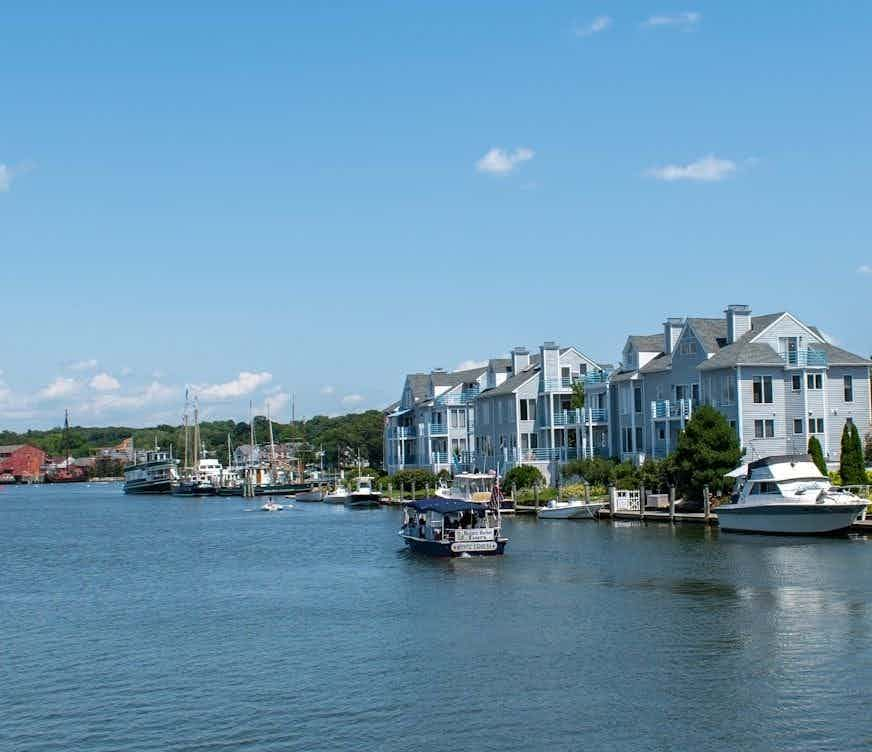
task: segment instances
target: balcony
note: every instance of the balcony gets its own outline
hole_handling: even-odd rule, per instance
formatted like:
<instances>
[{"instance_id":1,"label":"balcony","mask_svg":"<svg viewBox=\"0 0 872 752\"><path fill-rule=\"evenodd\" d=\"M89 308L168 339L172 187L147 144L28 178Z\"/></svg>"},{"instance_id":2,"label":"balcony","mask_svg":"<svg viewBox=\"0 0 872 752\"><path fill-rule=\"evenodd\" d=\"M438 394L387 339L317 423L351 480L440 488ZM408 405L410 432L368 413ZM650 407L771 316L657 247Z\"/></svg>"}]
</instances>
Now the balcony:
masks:
<instances>
[{"instance_id":1,"label":"balcony","mask_svg":"<svg viewBox=\"0 0 872 752\"><path fill-rule=\"evenodd\" d=\"M429 423L428 426L428 432L430 436L448 436L448 428L447 424L439 423Z\"/></svg>"},{"instance_id":2,"label":"balcony","mask_svg":"<svg viewBox=\"0 0 872 752\"><path fill-rule=\"evenodd\" d=\"M396 428L391 432L390 438L397 440L416 438L416 432L414 427L405 427L401 426Z\"/></svg>"},{"instance_id":3,"label":"balcony","mask_svg":"<svg viewBox=\"0 0 872 752\"><path fill-rule=\"evenodd\" d=\"M678 400L665 400L653 401L651 404L651 414L653 420L667 420L680 419L689 420L692 414L694 403L692 399L682 399Z\"/></svg>"},{"instance_id":4,"label":"balcony","mask_svg":"<svg viewBox=\"0 0 872 752\"><path fill-rule=\"evenodd\" d=\"M449 452L431 452L431 463L438 465L449 465Z\"/></svg>"},{"instance_id":5,"label":"balcony","mask_svg":"<svg viewBox=\"0 0 872 752\"><path fill-rule=\"evenodd\" d=\"M786 366L798 368L811 367L827 367L828 363L828 359L826 353L822 351L809 348L790 350L779 353Z\"/></svg>"},{"instance_id":6,"label":"balcony","mask_svg":"<svg viewBox=\"0 0 872 752\"><path fill-rule=\"evenodd\" d=\"M558 426L588 425L588 422L593 423L603 423L607 422L607 411L602 408L589 408L587 409L581 409L558 411L554 413L552 424Z\"/></svg>"},{"instance_id":7,"label":"balcony","mask_svg":"<svg viewBox=\"0 0 872 752\"><path fill-rule=\"evenodd\" d=\"M456 406L466 406L471 405L478 396L481 391L477 388L469 388L458 391L450 391L435 398L435 404L439 405Z\"/></svg>"},{"instance_id":8,"label":"balcony","mask_svg":"<svg viewBox=\"0 0 872 752\"><path fill-rule=\"evenodd\" d=\"M587 385L602 384L607 382L611 373L609 371L595 371L589 372L583 375L583 382Z\"/></svg>"}]
</instances>

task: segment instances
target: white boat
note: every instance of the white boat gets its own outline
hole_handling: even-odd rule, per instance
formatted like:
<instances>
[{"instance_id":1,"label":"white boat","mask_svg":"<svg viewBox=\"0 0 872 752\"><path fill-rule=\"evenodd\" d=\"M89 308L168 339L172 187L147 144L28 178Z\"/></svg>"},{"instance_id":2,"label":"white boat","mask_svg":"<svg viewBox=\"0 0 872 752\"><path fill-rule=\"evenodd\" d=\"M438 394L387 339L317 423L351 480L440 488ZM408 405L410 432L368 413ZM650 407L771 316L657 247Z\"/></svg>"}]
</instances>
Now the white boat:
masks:
<instances>
[{"instance_id":1,"label":"white boat","mask_svg":"<svg viewBox=\"0 0 872 752\"><path fill-rule=\"evenodd\" d=\"M156 447L155 450L146 452L145 457L138 462L134 462L124 468L124 494L168 494L179 481L178 460L173 458L170 452L163 451ZM15 478L10 475L11 481L6 480L0 475L0 482L14 482Z\"/></svg>"},{"instance_id":2,"label":"white boat","mask_svg":"<svg viewBox=\"0 0 872 752\"><path fill-rule=\"evenodd\" d=\"M344 504L349 495L347 489L342 486L338 486L332 491L325 495L323 499L324 503L340 504Z\"/></svg>"},{"instance_id":3,"label":"white boat","mask_svg":"<svg viewBox=\"0 0 872 752\"><path fill-rule=\"evenodd\" d=\"M285 508L283 506L272 501L268 501L261 506L261 511L270 512L274 512L281 511Z\"/></svg>"},{"instance_id":4,"label":"white boat","mask_svg":"<svg viewBox=\"0 0 872 752\"><path fill-rule=\"evenodd\" d=\"M496 473L459 473L454 476L450 487L441 484L435 491L435 497L482 504L491 502L497 478ZM500 492L499 496L500 504L500 510L502 514L514 514L514 500L506 499Z\"/></svg>"},{"instance_id":5,"label":"white boat","mask_svg":"<svg viewBox=\"0 0 872 752\"><path fill-rule=\"evenodd\" d=\"M724 531L777 534L827 534L846 530L855 522L869 502L844 489L834 486L819 470L809 455L770 456L747 464L747 470L742 466L728 475L737 479L736 486L731 503L716 508L720 529Z\"/></svg>"},{"instance_id":6,"label":"white boat","mask_svg":"<svg viewBox=\"0 0 872 752\"><path fill-rule=\"evenodd\" d=\"M349 507L360 508L378 506L381 500L381 494L373 489L372 484L373 477L368 476L359 476L356 480L355 489L348 493L344 501L345 505Z\"/></svg>"},{"instance_id":7,"label":"white boat","mask_svg":"<svg viewBox=\"0 0 872 752\"><path fill-rule=\"evenodd\" d=\"M481 556L502 555L508 540L501 532L501 518L498 505L499 494L498 490L491 504L480 503L440 498L434 498L408 502L404 507L402 527L398 532L412 551L438 557Z\"/></svg>"},{"instance_id":8,"label":"white boat","mask_svg":"<svg viewBox=\"0 0 872 752\"><path fill-rule=\"evenodd\" d=\"M554 500L549 501L546 506L537 510L537 517L541 519L595 519L601 509L606 505L602 502L588 502L578 499L571 499L566 501Z\"/></svg>"}]
</instances>

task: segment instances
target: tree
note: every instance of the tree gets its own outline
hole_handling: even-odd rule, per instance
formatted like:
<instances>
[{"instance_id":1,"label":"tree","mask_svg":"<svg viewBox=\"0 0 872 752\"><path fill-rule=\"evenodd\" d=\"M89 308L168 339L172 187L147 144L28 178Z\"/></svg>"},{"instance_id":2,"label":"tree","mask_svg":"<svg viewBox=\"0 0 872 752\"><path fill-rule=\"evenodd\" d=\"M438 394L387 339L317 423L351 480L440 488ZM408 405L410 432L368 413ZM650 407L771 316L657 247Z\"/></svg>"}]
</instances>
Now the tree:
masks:
<instances>
[{"instance_id":1,"label":"tree","mask_svg":"<svg viewBox=\"0 0 872 752\"><path fill-rule=\"evenodd\" d=\"M503 484L503 489L511 489L513 486L519 489L530 488L536 485L544 485L545 480L541 472L536 467L528 465L519 465L509 470L504 477Z\"/></svg>"},{"instance_id":2,"label":"tree","mask_svg":"<svg viewBox=\"0 0 872 752\"><path fill-rule=\"evenodd\" d=\"M868 466L872 465L872 431L866 435L865 439L864 448L864 460L866 465Z\"/></svg>"},{"instance_id":3,"label":"tree","mask_svg":"<svg viewBox=\"0 0 872 752\"><path fill-rule=\"evenodd\" d=\"M846 423L843 430L841 441L840 476L842 485L863 485L867 483L863 453L863 448L856 425L852 421Z\"/></svg>"},{"instance_id":4,"label":"tree","mask_svg":"<svg viewBox=\"0 0 872 752\"><path fill-rule=\"evenodd\" d=\"M583 409L585 405L585 392L584 383L580 381L572 382L571 390L570 405L571 409Z\"/></svg>"},{"instance_id":5,"label":"tree","mask_svg":"<svg viewBox=\"0 0 872 752\"><path fill-rule=\"evenodd\" d=\"M669 485L668 470L668 462L665 460L659 460L648 458L642 465L639 470L639 475L640 485L649 491L657 493L663 491Z\"/></svg>"},{"instance_id":6,"label":"tree","mask_svg":"<svg viewBox=\"0 0 872 752\"><path fill-rule=\"evenodd\" d=\"M827 476L828 472L821 445L817 437L812 435L809 439L808 444L808 452L811 456L814 463L823 475Z\"/></svg>"},{"instance_id":7,"label":"tree","mask_svg":"<svg viewBox=\"0 0 872 752\"><path fill-rule=\"evenodd\" d=\"M576 476L581 477L591 485L600 486L607 486L614 480L616 463L610 459L598 458L573 460L564 464L561 470L561 475L564 479Z\"/></svg>"},{"instance_id":8,"label":"tree","mask_svg":"<svg viewBox=\"0 0 872 752\"><path fill-rule=\"evenodd\" d=\"M723 488L725 484L725 475L739 464L742 453L736 433L721 414L711 406L705 405L697 409L679 437L676 450L672 462L679 493L687 499L700 500L703 495L703 488L707 485L712 491Z\"/></svg>"}]
</instances>

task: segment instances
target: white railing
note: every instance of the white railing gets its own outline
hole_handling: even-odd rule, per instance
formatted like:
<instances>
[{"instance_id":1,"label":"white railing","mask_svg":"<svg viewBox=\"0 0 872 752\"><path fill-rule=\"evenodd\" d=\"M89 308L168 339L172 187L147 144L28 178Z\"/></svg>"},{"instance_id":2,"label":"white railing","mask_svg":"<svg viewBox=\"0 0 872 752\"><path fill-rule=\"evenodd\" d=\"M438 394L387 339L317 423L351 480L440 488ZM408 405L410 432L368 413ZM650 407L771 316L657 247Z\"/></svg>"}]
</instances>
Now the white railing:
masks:
<instances>
[{"instance_id":1,"label":"white railing","mask_svg":"<svg viewBox=\"0 0 872 752\"><path fill-rule=\"evenodd\" d=\"M624 511L629 512L640 512L640 490L634 490L614 489L614 510L618 512Z\"/></svg>"}]
</instances>

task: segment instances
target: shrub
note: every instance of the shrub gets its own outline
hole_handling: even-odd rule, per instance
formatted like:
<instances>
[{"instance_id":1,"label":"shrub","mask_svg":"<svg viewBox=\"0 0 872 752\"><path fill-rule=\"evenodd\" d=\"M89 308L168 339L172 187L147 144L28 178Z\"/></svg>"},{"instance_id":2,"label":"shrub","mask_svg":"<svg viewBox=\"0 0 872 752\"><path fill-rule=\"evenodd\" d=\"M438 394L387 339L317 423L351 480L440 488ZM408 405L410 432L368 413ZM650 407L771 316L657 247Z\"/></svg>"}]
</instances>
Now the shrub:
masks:
<instances>
[{"instance_id":1,"label":"shrub","mask_svg":"<svg viewBox=\"0 0 872 752\"><path fill-rule=\"evenodd\" d=\"M434 488L437 484L437 477L431 472L424 469L405 469L396 472L390 479L395 489L411 490L413 482L417 491L424 491L427 486Z\"/></svg>"},{"instance_id":2,"label":"shrub","mask_svg":"<svg viewBox=\"0 0 872 752\"><path fill-rule=\"evenodd\" d=\"M811 456L815 464L822 474L827 475L828 471L820 442L815 436L810 436L808 444L808 452Z\"/></svg>"},{"instance_id":3,"label":"shrub","mask_svg":"<svg viewBox=\"0 0 872 752\"><path fill-rule=\"evenodd\" d=\"M507 472L503 481L503 488L508 490L514 486L519 489L531 488L535 485L544 486L545 480L540 471L536 467L528 465L520 465L511 469Z\"/></svg>"},{"instance_id":4,"label":"shrub","mask_svg":"<svg viewBox=\"0 0 872 752\"><path fill-rule=\"evenodd\" d=\"M568 478L578 475L592 485L607 486L615 479L614 469L617 465L616 461L600 458L569 461L561 468L561 477Z\"/></svg>"}]
</instances>

